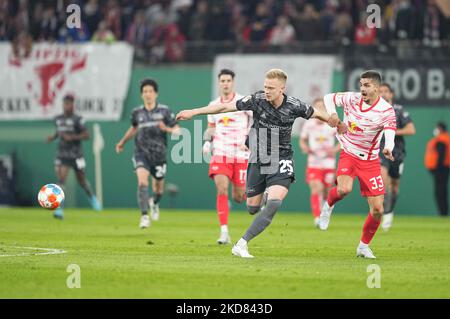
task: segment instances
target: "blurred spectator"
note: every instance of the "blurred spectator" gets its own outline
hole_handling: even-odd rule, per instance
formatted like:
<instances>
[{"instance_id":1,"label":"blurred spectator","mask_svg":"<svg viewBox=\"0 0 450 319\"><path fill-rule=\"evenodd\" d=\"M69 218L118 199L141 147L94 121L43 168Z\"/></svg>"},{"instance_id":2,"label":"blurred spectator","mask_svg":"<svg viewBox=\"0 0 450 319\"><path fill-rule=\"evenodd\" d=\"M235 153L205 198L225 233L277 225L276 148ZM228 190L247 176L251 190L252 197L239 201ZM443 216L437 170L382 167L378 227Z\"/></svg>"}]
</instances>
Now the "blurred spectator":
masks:
<instances>
[{"instance_id":1,"label":"blurred spectator","mask_svg":"<svg viewBox=\"0 0 450 319\"><path fill-rule=\"evenodd\" d=\"M184 60L185 52L185 39L184 35L180 33L178 28L176 24L171 24L166 27L166 34L164 42L165 46L165 60L168 62L180 62Z\"/></svg>"},{"instance_id":2,"label":"blurred spectator","mask_svg":"<svg viewBox=\"0 0 450 319\"><path fill-rule=\"evenodd\" d=\"M331 38L331 32L335 17L336 17L337 13L338 4L337 0L326 0L325 6L323 10L322 10L320 14L320 18L322 26L324 33L325 40L330 40Z\"/></svg>"},{"instance_id":3,"label":"blurred spectator","mask_svg":"<svg viewBox=\"0 0 450 319\"><path fill-rule=\"evenodd\" d=\"M91 31L97 30L99 22L101 21L101 17L100 12L98 0L88 0L86 4L85 4L83 8L84 12L83 20L86 24L87 25L87 29Z\"/></svg>"},{"instance_id":4,"label":"blurred spectator","mask_svg":"<svg viewBox=\"0 0 450 319\"><path fill-rule=\"evenodd\" d=\"M414 9L411 5L410 0L393 0L394 2L395 30L395 34L396 38L401 39L413 39L415 36L415 22L416 18L415 14Z\"/></svg>"},{"instance_id":5,"label":"blurred spectator","mask_svg":"<svg viewBox=\"0 0 450 319\"><path fill-rule=\"evenodd\" d=\"M191 17L192 13L191 9L192 5L192 0L174 0L172 3L172 11L176 12L178 30L184 35L188 35L191 21Z\"/></svg>"},{"instance_id":6,"label":"blurred spectator","mask_svg":"<svg viewBox=\"0 0 450 319\"><path fill-rule=\"evenodd\" d=\"M424 11L423 22L423 43L428 46L437 47L441 46L441 41L445 36L445 29L446 25L445 18L442 12L438 8L435 0L428 0L426 8Z\"/></svg>"},{"instance_id":7,"label":"blurred spectator","mask_svg":"<svg viewBox=\"0 0 450 319\"><path fill-rule=\"evenodd\" d=\"M105 16L105 20L109 29L113 32L115 39L120 39L121 37L121 9L119 5L117 0L108 0L106 8Z\"/></svg>"},{"instance_id":8,"label":"blurred spectator","mask_svg":"<svg viewBox=\"0 0 450 319\"><path fill-rule=\"evenodd\" d=\"M133 22L129 27L126 34L126 41L135 46L135 55L140 58L146 57L146 50L147 50L146 46L148 41L150 37L150 29L147 24L145 20L145 16L144 11L137 11L134 17Z\"/></svg>"},{"instance_id":9,"label":"blurred spectator","mask_svg":"<svg viewBox=\"0 0 450 319\"><path fill-rule=\"evenodd\" d=\"M312 4L306 4L304 7L303 12L296 16L293 22L294 26L296 30L297 38L301 41L319 41L324 39L323 28L320 18L318 13Z\"/></svg>"},{"instance_id":10,"label":"blurred spectator","mask_svg":"<svg viewBox=\"0 0 450 319\"><path fill-rule=\"evenodd\" d=\"M14 38L12 42L12 54L9 58L9 63L16 66L21 66L21 60L29 57L31 53L33 44L32 37L26 31L22 31L19 35Z\"/></svg>"},{"instance_id":11,"label":"blurred spectator","mask_svg":"<svg viewBox=\"0 0 450 319\"><path fill-rule=\"evenodd\" d=\"M434 180L434 188L435 196L440 216L448 216L448 185L450 165L450 137L447 131L447 125L443 122L438 122L433 132L434 137L428 143L426 149L424 162L426 167L432 175Z\"/></svg>"},{"instance_id":12,"label":"blurred spectator","mask_svg":"<svg viewBox=\"0 0 450 319\"><path fill-rule=\"evenodd\" d=\"M288 44L292 43L295 39L295 30L293 26L289 23L289 19L285 16L279 16L277 20L277 25L272 29L269 40L269 43L273 45L281 45Z\"/></svg>"},{"instance_id":13,"label":"blurred spectator","mask_svg":"<svg viewBox=\"0 0 450 319\"><path fill-rule=\"evenodd\" d=\"M154 64L162 61L164 57L165 49L164 39L165 39L166 26L163 15L156 15L151 33L149 44L149 61Z\"/></svg>"},{"instance_id":14,"label":"blurred spectator","mask_svg":"<svg viewBox=\"0 0 450 319\"><path fill-rule=\"evenodd\" d=\"M354 39L356 44L363 45L372 45L375 43L376 37L376 31L377 29L375 27L371 28L368 27L367 20L368 15L365 13L361 13L360 17L360 21L358 25L356 26L355 30Z\"/></svg>"},{"instance_id":15,"label":"blurred spectator","mask_svg":"<svg viewBox=\"0 0 450 319\"><path fill-rule=\"evenodd\" d=\"M116 38L113 32L109 29L106 21L102 20L99 24L97 31L93 34L92 41L97 42L104 42L109 44L115 42Z\"/></svg>"},{"instance_id":16,"label":"blurred spectator","mask_svg":"<svg viewBox=\"0 0 450 319\"><path fill-rule=\"evenodd\" d=\"M350 15L347 8L343 7L338 9L338 14L335 19L331 28L331 37L336 43L344 45L349 45L351 41L351 37L353 28L353 23Z\"/></svg>"},{"instance_id":17,"label":"blurred spectator","mask_svg":"<svg viewBox=\"0 0 450 319\"><path fill-rule=\"evenodd\" d=\"M229 9L224 2L220 1L211 1L210 6L210 13L208 21L207 31L207 40L214 41L222 41L233 40L232 32L231 19L231 13Z\"/></svg>"},{"instance_id":18,"label":"blurred spectator","mask_svg":"<svg viewBox=\"0 0 450 319\"><path fill-rule=\"evenodd\" d=\"M69 28L65 25L62 26L59 32L58 42L64 43L79 42L85 42L90 40L90 33L89 31L86 23L82 22L81 24L81 28Z\"/></svg>"},{"instance_id":19,"label":"blurred spectator","mask_svg":"<svg viewBox=\"0 0 450 319\"><path fill-rule=\"evenodd\" d=\"M196 41L206 40L206 27L208 23L208 14L209 16L208 7L208 3L206 0L202 0L197 3L197 6L192 16L189 30L188 35L189 40Z\"/></svg>"},{"instance_id":20,"label":"blurred spectator","mask_svg":"<svg viewBox=\"0 0 450 319\"><path fill-rule=\"evenodd\" d=\"M263 2L257 4L255 16L252 19L246 31L247 37L251 42L261 42L268 39L269 33L273 23L268 8L268 6Z\"/></svg>"},{"instance_id":21,"label":"blurred spectator","mask_svg":"<svg viewBox=\"0 0 450 319\"><path fill-rule=\"evenodd\" d=\"M49 6L44 9L42 17L38 25L38 41L54 41L57 37L59 28L58 24L58 20L55 13L55 9L51 6Z\"/></svg>"}]
</instances>

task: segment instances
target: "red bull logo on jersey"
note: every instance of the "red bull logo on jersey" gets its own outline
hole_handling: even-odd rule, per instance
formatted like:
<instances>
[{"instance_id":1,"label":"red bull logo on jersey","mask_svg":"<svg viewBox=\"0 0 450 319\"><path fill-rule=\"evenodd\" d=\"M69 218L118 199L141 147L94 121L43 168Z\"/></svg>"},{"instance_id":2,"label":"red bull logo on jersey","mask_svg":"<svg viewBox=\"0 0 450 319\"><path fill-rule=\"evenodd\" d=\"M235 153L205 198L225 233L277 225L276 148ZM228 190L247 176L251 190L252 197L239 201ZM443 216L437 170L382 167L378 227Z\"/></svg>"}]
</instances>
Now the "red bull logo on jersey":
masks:
<instances>
[{"instance_id":1,"label":"red bull logo on jersey","mask_svg":"<svg viewBox=\"0 0 450 319\"><path fill-rule=\"evenodd\" d=\"M317 143L321 144L325 142L326 141L326 137L324 136L319 136L315 139Z\"/></svg>"},{"instance_id":2,"label":"red bull logo on jersey","mask_svg":"<svg viewBox=\"0 0 450 319\"><path fill-rule=\"evenodd\" d=\"M219 123L225 125L223 126L228 126L230 122L231 123L236 121L235 120L229 117L225 116L226 117L223 117L218 121Z\"/></svg>"},{"instance_id":3,"label":"red bull logo on jersey","mask_svg":"<svg viewBox=\"0 0 450 319\"><path fill-rule=\"evenodd\" d=\"M87 63L87 53L81 53L76 47L49 46L34 48L29 55L24 58L17 57L12 55L9 60L9 64L17 68L21 68L27 64L31 64L35 76L35 80L31 79L26 83L28 90L41 107L45 109L53 104L59 92L63 90L68 78L72 74L85 68Z\"/></svg>"},{"instance_id":4,"label":"red bull logo on jersey","mask_svg":"<svg viewBox=\"0 0 450 319\"><path fill-rule=\"evenodd\" d=\"M352 133L360 133L364 131L362 128L358 127L356 123L354 122L349 121L347 126L348 126L349 131Z\"/></svg>"}]
</instances>

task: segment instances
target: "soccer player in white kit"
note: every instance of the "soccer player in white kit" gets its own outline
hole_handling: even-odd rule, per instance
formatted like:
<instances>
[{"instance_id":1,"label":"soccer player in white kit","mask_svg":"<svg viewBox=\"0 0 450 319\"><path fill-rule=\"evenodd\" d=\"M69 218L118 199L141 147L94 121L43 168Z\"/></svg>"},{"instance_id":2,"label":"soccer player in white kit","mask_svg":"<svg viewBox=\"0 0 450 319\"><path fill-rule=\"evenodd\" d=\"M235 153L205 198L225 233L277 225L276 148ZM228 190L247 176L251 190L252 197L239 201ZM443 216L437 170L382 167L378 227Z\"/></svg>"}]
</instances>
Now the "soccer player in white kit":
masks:
<instances>
[{"instance_id":1,"label":"soccer player in white kit","mask_svg":"<svg viewBox=\"0 0 450 319\"><path fill-rule=\"evenodd\" d=\"M221 229L220 237L217 241L218 244L229 244L231 241L228 227L229 205L228 191L230 180L232 184L232 197L237 203L241 203L246 199L245 190L245 184L248 160L250 153L245 143L252 123L252 111L240 111L212 115L208 115L208 128L205 132L205 142L203 148L204 153L209 153L212 148L212 156L209 169L209 177L214 180L217 190L216 207ZM214 105L220 103L234 103L243 97L234 91L234 80L235 74L232 70L222 69L218 75L219 92L220 96L209 103Z\"/></svg>"},{"instance_id":2,"label":"soccer player in white kit","mask_svg":"<svg viewBox=\"0 0 450 319\"><path fill-rule=\"evenodd\" d=\"M369 213L363 228L361 239L356 251L356 255L365 258L376 258L369 246L380 224L383 213L383 204L385 189L381 174L381 168L379 156L380 141L383 133L385 137L385 144L382 152L388 160L394 161L393 152L396 127L396 118L393 106L383 99L379 92L381 81L381 75L375 71L365 71L360 77L360 93L349 92L329 94L324 97L325 107L332 118L330 122L337 125L338 133L337 137L341 145L341 150L337 173L337 187L332 188L322 208L319 224L320 229L327 230L330 219L331 213L336 202L341 200L352 191L353 183L355 176L359 179L361 195L367 198L369 206ZM342 106L344 113L343 122L340 121L335 108L337 106Z\"/></svg>"},{"instance_id":3,"label":"soccer player in white kit","mask_svg":"<svg viewBox=\"0 0 450 319\"><path fill-rule=\"evenodd\" d=\"M328 192L334 184L335 178L336 154L340 149L339 144L336 144L336 128L332 128L322 121L315 119L311 119L303 125L299 141L299 145L303 153L307 154L306 181L310 188L310 203L315 225L318 226L320 213L320 209L324 200L326 199ZM323 99L316 99L313 103L314 108L324 108Z\"/></svg>"}]
</instances>

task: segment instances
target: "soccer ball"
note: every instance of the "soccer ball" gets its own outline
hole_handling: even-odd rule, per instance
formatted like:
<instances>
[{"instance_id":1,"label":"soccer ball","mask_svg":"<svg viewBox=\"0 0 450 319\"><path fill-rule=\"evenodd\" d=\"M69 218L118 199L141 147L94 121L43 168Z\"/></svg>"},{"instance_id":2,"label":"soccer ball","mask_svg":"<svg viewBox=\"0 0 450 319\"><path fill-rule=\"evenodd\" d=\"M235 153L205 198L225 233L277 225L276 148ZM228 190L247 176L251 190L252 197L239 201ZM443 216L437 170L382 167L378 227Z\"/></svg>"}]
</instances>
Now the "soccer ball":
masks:
<instances>
[{"instance_id":1,"label":"soccer ball","mask_svg":"<svg viewBox=\"0 0 450 319\"><path fill-rule=\"evenodd\" d=\"M40 205L44 208L52 210L57 208L61 206L64 200L65 196L63 190L58 185L54 184L48 184L43 186L40 190L38 194L38 201Z\"/></svg>"}]
</instances>

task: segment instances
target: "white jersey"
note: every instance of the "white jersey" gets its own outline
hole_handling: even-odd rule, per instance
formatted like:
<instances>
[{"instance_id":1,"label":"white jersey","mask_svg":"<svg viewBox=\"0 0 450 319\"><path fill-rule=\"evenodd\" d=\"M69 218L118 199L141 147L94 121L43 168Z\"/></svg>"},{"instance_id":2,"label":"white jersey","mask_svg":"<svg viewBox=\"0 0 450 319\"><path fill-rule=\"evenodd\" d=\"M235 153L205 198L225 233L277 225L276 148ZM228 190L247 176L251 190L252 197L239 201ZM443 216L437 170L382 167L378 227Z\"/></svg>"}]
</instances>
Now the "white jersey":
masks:
<instances>
[{"instance_id":1,"label":"white jersey","mask_svg":"<svg viewBox=\"0 0 450 319\"><path fill-rule=\"evenodd\" d=\"M235 111L237 112L232 112L208 115L208 123L215 125L215 132L213 138L213 156L226 156L230 158L249 159L250 152L243 149L247 137L252 123L253 111ZM233 97L229 100L225 101L220 97L210 102L210 104L226 103L235 102L244 96L234 93Z\"/></svg>"},{"instance_id":2,"label":"white jersey","mask_svg":"<svg viewBox=\"0 0 450 319\"><path fill-rule=\"evenodd\" d=\"M301 133L300 138L307 139L309 148L311 152L308 154L307 163L307 168L331 169L335 168L336 161L335 157L332 153L332 151L335 147L335 141L336 129L317 119L310 119L304 123Z\"/></svg>"},{"instance_id":3,"label":"white jersey","mask_svg":"<svg viewBox=\"0 0 450 319\"><path fill-rule=\"evenodd\" d=\"M333 96L334 105L343 107L344 114L343 121L348 127L347 133L336 135L339 141L343 150L351 155L363 160L373 160L379 157L380 142L383 131L389 129L396 130L396 118L393 106L386 101L381 96L376 100L373 105L369 105L364 102L360 93L351 92L335 93Z\"/></svg>"}]
</instances>

